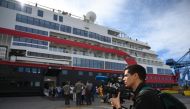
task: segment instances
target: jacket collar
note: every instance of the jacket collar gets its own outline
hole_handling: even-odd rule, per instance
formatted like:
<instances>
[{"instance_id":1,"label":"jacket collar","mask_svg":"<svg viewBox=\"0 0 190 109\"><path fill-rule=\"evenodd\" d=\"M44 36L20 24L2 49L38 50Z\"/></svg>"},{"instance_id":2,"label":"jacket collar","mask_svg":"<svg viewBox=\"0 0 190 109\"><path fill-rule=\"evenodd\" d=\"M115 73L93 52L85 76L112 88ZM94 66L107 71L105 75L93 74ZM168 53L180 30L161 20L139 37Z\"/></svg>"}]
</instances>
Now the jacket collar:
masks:
<instances>
[{"instance_id":1,"label":"jacket collar","mask_svg":"<svg viewBox=\"0 0 190 109\"><path fill-rule=\"evenodd\" d=\"M142 88L146 86L143 81L142 83L140 83L134 92L134 95L137 96L139 92L140 92Z\"/></svg>"}]
</instances>

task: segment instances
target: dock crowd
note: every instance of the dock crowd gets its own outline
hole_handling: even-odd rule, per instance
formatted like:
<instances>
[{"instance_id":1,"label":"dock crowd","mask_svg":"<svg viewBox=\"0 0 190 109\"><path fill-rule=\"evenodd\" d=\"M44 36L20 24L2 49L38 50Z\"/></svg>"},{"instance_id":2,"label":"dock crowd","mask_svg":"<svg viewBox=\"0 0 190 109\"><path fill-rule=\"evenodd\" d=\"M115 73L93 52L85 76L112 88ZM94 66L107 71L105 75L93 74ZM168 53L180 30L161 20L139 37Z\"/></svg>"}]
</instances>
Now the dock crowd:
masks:
<instances>
[{"instance_id":1,"label":"dock crowd","mask_svg":"<svg viewBox=\"0 0 190 109\"><path fill-rule=\"evenodd\" d=\"M66 83L62 86L45 86L44 93L44 95L49 97L56 98L64 98L65 102L65 105L70 105L70 102L71 100L76 102L76 105L81 105L85 104L87 105L91 105L94 100L94 96L98 94L99 92L97 87L90 82L87 81L86 84L85 84L80 81L77 82L73 85L70 84L70 82L64 82Z\"/></svg>"}]
</instances>

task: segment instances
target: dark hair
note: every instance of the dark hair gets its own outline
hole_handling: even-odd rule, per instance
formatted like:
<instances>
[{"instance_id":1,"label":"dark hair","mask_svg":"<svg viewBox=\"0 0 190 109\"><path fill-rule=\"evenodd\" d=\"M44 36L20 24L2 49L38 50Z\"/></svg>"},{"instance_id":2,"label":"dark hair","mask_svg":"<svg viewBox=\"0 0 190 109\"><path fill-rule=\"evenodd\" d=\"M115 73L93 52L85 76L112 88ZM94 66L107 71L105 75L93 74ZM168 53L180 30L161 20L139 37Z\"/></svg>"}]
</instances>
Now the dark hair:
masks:
<instances>
[{"instance_id":1,"label":"dark hair","mask_svg":"<svg viewBox=\"0 0 190 109\"><path fill-rule=\"evenodd\" d=\"M127 70L128 70L128 73L132 75L136 73L137 73L140 79L140 80L145 81L146 75L146 71L144 67L140 65L136 64L135 65L131 65L125 68L124 71Z\"/></svg>"}]
</instances>

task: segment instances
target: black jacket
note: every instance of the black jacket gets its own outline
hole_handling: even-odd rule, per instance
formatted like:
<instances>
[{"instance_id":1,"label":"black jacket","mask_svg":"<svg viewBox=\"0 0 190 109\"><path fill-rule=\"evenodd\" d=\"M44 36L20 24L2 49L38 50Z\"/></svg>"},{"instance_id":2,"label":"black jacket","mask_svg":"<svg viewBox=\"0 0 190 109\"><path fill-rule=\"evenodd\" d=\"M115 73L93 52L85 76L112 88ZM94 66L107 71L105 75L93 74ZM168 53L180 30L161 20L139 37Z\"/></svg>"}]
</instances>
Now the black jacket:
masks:
<instances>
[{"instance_id":1,"label":"black jacket","mask_svg":"<svg viewBox=\"0 0 190 109\"><path fill-rule=\"evenodd\" d=\"M134 93L135 95L133 99L134 103L132 107L132 109L164 109L163 104L162 104L160 99L159 96L158 97L156 93L159 93L155 90L150 90L146 89L148 90L145 89L144 91L141 90L145 87L148 87L142 83L143 84L140 84L137 88Z\"/></svg>"}]
</instances>

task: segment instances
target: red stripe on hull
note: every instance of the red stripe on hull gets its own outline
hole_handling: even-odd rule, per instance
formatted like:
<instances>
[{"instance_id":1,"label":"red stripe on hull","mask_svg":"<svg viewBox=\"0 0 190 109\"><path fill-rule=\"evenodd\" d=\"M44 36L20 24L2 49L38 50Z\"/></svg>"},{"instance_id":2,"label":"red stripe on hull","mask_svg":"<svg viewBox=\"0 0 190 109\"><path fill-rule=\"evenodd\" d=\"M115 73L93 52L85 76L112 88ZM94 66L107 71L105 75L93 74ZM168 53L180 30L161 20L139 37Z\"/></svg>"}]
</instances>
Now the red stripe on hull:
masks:
<instances>
[{"instance_id":1,"label":"red stripe on hull","mask_svg":"<svg viewBox=\"0 0 190 109\"><path fill-rule=\"evenodd\" d=\"M137 64L137 63L133 57L132 57L127 53L121 50L114 49L110 48L106 48L98 45L92 45L84 43L72 41L58 38L54 37L50 37L39 35L23 32L18 31L9 29L3 28L0 27L0 33L5 34L21 37L31 38L47 41L54 42L54 43L66 45L78 47L89 49L96 51L101 51L103 52L115 54L119 56L122 56L128 64L128 65Z\"/></svg>"},{"instance_id":2,"label":"red stripe on hull","mask_svg":"<svg viewBox=\"0 0 190 109\"><path fill-rule=\"evenodd\" d=\"M149 83L171 83L176 84L177 82L176 76L172 75L167 75L153 74L147 74L147 78L146 82Z\"/></svg>"}]
</instances>

